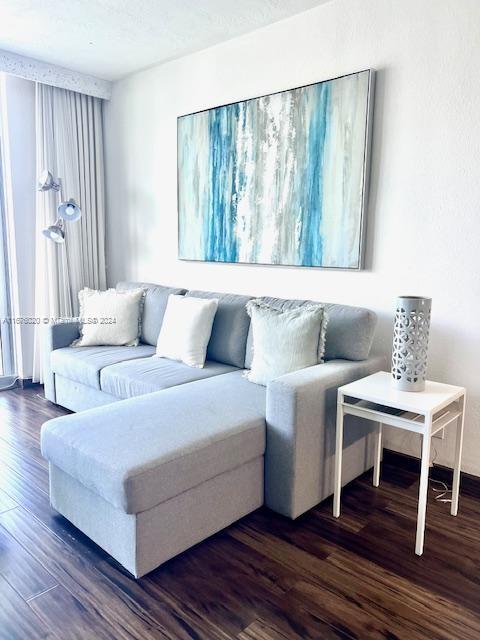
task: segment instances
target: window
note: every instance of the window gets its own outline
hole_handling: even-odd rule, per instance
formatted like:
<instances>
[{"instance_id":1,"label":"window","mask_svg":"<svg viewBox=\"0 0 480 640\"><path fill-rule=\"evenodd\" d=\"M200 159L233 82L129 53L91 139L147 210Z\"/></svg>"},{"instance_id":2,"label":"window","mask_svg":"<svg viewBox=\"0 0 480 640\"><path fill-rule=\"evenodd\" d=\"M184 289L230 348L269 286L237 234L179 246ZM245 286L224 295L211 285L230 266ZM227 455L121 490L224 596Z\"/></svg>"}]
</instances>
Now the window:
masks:
<instances>
[{"instance_id":1,"label":"window","mask_svg":"<svg viewBox=\"0 0 480 640\"><path fill-rule=\"evenodd\" d=\"M2 141L0 136L0 389L9 382L8 378L15 376L15 362L13 344L13 336L11 320L12 315L11 310L11 294L9 274L9 267L7 233L6 224L4 190L4 174L2 160L3 156Z\"/></svg>"}]
</instances>

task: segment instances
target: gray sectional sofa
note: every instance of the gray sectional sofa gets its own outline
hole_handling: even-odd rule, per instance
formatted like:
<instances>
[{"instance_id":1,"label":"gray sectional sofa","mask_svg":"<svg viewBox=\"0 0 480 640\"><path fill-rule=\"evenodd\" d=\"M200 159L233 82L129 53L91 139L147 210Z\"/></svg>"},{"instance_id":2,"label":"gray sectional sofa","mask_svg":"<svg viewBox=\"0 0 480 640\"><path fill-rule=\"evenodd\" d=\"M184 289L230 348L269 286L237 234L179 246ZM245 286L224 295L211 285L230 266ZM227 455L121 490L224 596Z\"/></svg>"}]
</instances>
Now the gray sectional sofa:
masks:
<instances>
[{"instance_id":1,"label":"gray sectional sofa","mask_svg":"<svg viewBox=\"0 0 480 640\"><path fill-rule=\"evenodd\" d=\"M247 382L242 373L251 363L253 345L249 318L244 308L250 296L186 290L144 283L119 283L119 289L143 286L146 290L140 346L136 347L70 347L80 330L76 321L59 323L47 328L46 347L45 397L77 413L45 422L40 441L50 468L50 496L52 505L138 578L170 558L264 504L289 518L296 518L333 492L336 389L341 385L384 368L383 358L369 356L377 318L370 310L340 305L326 305L329 315L325 363L282 376L264 387ZM205 369L195 369L181 363L153 357L169 293L219 298ZM350 416L357 426L346 430L343 483L350 481L373 465L373 437L370 424ZM265 298L270 304L286 308L306 303L302 301Z\"/></svg>"}]
</instances>

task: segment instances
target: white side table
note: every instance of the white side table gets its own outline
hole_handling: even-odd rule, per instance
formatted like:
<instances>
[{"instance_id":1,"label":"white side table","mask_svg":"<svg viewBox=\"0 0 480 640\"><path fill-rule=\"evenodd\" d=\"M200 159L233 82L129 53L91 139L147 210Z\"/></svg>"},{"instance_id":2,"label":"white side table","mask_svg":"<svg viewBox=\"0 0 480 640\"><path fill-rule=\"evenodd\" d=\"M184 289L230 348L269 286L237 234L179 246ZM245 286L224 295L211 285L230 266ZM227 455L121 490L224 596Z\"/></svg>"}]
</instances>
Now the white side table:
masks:
<instances>
[{"instance_id":1,"label":"white side table","mask_svg":"<svg viewBox=\"0 0 480 640\"><path fill-rule=\"evenodd\" d=\"M349 414L368 419L379 423L377 436L374 467L373 486L379 486L381 457L382 453L382 424L418 433L422 436L421 470L417 522L416 545L415 549L417 556L423 553L431 440L432 436L452 423L457 425L451 508L451 514L456 516L458 511L461 455L462 451L466 391L461 387L427 381L424 392L408 392L396 390L391 383L391 373L379 372L338 388L336 435L335 481L333 515L339 517L340 507L344 416Z\"/></svg>"}]
</instances>

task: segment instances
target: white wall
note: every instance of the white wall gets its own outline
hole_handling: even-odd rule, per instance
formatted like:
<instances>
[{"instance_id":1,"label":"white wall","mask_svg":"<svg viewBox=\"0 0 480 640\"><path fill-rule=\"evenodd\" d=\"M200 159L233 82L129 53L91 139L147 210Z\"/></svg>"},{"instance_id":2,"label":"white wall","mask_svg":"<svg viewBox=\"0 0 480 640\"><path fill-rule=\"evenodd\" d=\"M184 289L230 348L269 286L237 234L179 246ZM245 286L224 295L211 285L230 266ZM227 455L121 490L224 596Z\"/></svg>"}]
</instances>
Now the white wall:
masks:
<instances>
[{"instance_id":1,"label":"white wall","mask_svg":"<svg viewBox=\"0 0 480 640\"><path fill-rule=\"evenodd\" d=\"M9 228L9 246L12 275L12 315L17 318L34 316L35 218L36 177L35 172L35 84L28 80L5 74L1 74L2 111L2 130L5 141L5 152L7 156L6 179L7 220ZM14 329L14 336L18 376L23 379L32 378L34 332L33 325L23 324L15 324Z\"/></svg>"},{"instance_id":2,"label":"white wall","mask_svg":"<svg viewBox=\"0 0 480 640\"><path fill-rule=\"evenodd\" d=\"M106 105L106 153L108 208L108 259L110 284L120 279L139 279L194 288L305 298L362 305L375 309L380 319L375 350L390 353L393 304L398 293L432 296L433 318L430 347L429 378L467 386L469 395L463 469L480 475L480 179L480 92L477 85L480 60L480 2L474 0L336 0L313 10L210 49L132 76L114 86L112 101ZM370 67L377 69L371 198L367 236L367 270L355 273L289 268L193 263L177 261L176 164L176 117L193 111L322 80ZM397 435L388 437L388 445L417 454L418 440ZM438 462L451 464L453 449L452 433L444 442L437 441Z\"/></svg>"}]
</instances>

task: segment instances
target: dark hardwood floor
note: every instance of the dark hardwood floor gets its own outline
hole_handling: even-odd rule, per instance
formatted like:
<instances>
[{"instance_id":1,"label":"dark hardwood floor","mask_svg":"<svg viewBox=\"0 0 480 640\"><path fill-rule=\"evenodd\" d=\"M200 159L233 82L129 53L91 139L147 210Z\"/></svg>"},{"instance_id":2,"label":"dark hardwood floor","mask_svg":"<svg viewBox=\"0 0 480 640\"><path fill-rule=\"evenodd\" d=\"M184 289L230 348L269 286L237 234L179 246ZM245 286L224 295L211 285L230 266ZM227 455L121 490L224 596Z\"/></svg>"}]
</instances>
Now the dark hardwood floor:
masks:
<instances>
[{"instance_id":1,"label":"dark hardwood floor","mask_svg":"<svg viewBox=\"0 0 480 640\"><path fill-rule=\"evenodd\" d=\"M420 558L414 554L418 468L416 461L386 452L380 489L372 488L370 473L350 484L343 493L342 516L337 522L331 516L331 499L294 522L261 509L136 582L118 564L50 508L48 498L48 471L39 451L39 427L47 419L65 412L42 398L40 388L0 392L0 638L9 640L136 639L274 640L339 638L480 639L480 481L463 476L459 516L449 516L449 504L434 502L432 490L429 497L425 554ZM435 468L432 475L450 481L449 472Z\"/></svg>"}]
</instances>

